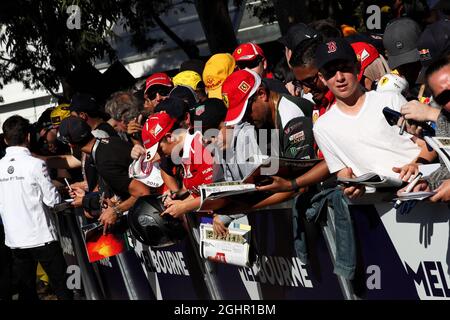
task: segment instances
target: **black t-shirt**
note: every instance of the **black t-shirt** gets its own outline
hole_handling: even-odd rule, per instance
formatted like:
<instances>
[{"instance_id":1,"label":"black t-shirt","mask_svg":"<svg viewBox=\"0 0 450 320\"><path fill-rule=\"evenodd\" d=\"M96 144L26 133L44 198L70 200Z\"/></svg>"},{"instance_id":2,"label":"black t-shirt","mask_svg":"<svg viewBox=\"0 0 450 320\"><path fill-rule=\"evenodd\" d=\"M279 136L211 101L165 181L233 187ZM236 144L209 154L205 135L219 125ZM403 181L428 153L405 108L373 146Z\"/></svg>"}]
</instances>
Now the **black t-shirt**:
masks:
<instances>
[{"instance_id":1,"label":"black t-shirt","mask_svg":"<svg viewBox=\"0 0 450 320\"><path fill-rule=\"evenodd\" d=\"M128 168L132 161L130 154L133 146L117 137L111 137L106 139L101 139L95 152L94 159L95 164L98 174L110 189L123 200L129 197L128 187L132 180L128 174Z\"/></svg>"},{"instance_id":2,"label":"black t-shirt","mask_svg":"<svg viewBox=\"0 0 450 320\"><path fill-rule=\"evenodd\" d=\"M117 137L118 135L116 131L110 124L106 122L102 122L94 129L96 130L100 130L104 131L111 137Z\"/></svg>"}]
</instances>

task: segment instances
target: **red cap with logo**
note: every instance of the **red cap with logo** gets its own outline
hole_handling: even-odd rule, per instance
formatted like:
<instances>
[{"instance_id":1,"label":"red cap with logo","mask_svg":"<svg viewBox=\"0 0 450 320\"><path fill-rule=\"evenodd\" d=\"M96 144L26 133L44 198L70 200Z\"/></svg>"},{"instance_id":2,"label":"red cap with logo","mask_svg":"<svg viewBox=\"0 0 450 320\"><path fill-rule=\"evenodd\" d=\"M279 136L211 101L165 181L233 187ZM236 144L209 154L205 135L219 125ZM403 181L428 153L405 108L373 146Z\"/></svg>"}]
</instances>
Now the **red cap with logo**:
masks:
<instances>
[{"instance_id":1,"label":"red cap with logo","mask_svg":"<svg viewBox=\"0 0 450 320\"><path fill-rule=\"evenodd\" d=\"M156 85L161 85L169 87L173 87L173 84L170 77L167 74L163 73L155 73L147 78L146 80L146 84L144 92L145 93L151 86Z\"/></svg>"},{"instance_id":2,"label":"red cap with logo","mask_svg":"<svg viewBox=\"0 0 450 320\"><path fill-rule=\"evenodd\" d=\"M150 161L157 153L160 140L172 129L176 121L176 118L171 118L168 114L164 112L160 112L152 115L148 119L143 127L141 135L144 147L146 150L146 161Z\"/></svg>"},{"instance_id":3,"label":"red cap with logo","mask_svg":"<svg viewBox=\"0 0 450 320\"><path fill-rule=\"evenodd\" d=\"M232 55L235 60L238 61L250 61L254 59L258 56L262 56L265 60L265 56L263 50L256 44L252 43L248 42L250 43L244 43L238 46L234 51Z\"/></svg>"},{"instance_id":4,"label":"red cap with logo","mask_svg":"<svg viewBox=\"0 0 450 320\"><path fill-rule=\"evenodd\" d=\"M224 102L228 108L225 120L225 125L234 125L240 122L245 114L247 107L249 98L257 91L261 83L261 78L257 73L251 70L246 69L240 70L233 73L226 79L222 87L222 94Z\"/></svg>"},{"instance_id":5,"label":"red cap with logo","mask_svg":"<svg viewBox=\"0 0 450 320\"><path fill-rule=\"evenodd\" d=\"M358 76L358 80L361 80L362 76L363 75L365 70L372 62L379 57L379 54L376 48L372 45L368 43L364 42L354 42L356 43L351 43L351 45L357 57L357 59L361 64L361 68L360 72Z\"/></svg>"}]
</instances>

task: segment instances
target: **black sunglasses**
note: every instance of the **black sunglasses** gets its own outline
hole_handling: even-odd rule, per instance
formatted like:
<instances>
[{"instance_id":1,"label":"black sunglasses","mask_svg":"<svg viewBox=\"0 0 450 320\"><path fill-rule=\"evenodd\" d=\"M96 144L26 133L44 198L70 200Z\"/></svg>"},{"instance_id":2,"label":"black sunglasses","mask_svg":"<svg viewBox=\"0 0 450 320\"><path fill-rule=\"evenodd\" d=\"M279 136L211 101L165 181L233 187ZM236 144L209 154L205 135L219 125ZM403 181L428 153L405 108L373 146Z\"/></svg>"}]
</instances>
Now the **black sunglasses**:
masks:
<instances>
[{"instance_id":1,"label":"black sunglasses","mask_svg":"<svg viewBox=\"0 0 450 320\"><path fill-rule=\"evenodd\" d=\"M448 90L445 90L435 97L434 98L434 99L438 105L443 106L447 104L450 100L450 89L446 89Z\"/></svg>"},{"instance_id":2,"label":"black sunglasses","mask_svg":"<svg viewBox=\"0 0 450 320\"><path fill-rule=\"evenodd\" d=\"M152 100L154 100L158 94L161 96L168 96L172 88L164 87L162 87L155 90L150 90L146 93L147 99Z\"/></svg>"},{"instance_id":3,"label":"black sunglasses","mask_svg":"<svg viewBox=\"0 0 450 320\"><path fill-rule=\"evenodd\" d=\"M353 73L355 69L355 65L352 63L346 62L342 62L340 63L332 64L323 68L322 73L325 79L328 80L333 77L335 76L338 71L348 73Z\"/></svg>"},{"instance_id":4,"label":"black sunglasses","mask_svg":"<svg viewBox=\"0 0 450 320\"><path fill-rule=\"evenodd\" d=\"M310 88L315 88L317 87L318 73L316 73L315 76L310 77L303 80L298 80L296 79L292 81L292 83L295 87L300 88L306 87L312 89Z\"/></svg>"},{"instance_id":5,"label":"black sunglasses","mask_svg":"<svg viewBox=\"0 0 450 320\"><path fill-rule=\"evenodd\" d=\"M263 60L264 59L260 56L258 56L258 57L252 60L248 61L237 61L236 63L239 69L241 69L241 70L246 68L251 69L258 67L258 66Z\"/></svg>"}]
</instances>

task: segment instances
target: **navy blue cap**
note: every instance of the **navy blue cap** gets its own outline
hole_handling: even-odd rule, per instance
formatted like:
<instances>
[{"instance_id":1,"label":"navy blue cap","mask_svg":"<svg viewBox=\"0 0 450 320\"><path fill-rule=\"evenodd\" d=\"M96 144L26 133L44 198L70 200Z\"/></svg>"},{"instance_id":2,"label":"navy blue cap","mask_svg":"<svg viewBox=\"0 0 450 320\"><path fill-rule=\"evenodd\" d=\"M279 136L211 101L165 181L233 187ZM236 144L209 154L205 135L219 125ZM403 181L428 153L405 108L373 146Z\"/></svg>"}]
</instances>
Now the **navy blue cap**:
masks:
<instances>
[{"instance_id":1,"label":"navy blue cap","mask_svg":"<svg viewBox=\"0 0 450 320\"><path fill-rule=\"evenodd\" d=\"M338 60L344 60L353 62L357 63L357 58L355 53L351 45L343 38L330 38L324 43L319 44L316 50L316 57L315 61L317 69L320 69L330 62Z\"/></svg>"}]
</instances>

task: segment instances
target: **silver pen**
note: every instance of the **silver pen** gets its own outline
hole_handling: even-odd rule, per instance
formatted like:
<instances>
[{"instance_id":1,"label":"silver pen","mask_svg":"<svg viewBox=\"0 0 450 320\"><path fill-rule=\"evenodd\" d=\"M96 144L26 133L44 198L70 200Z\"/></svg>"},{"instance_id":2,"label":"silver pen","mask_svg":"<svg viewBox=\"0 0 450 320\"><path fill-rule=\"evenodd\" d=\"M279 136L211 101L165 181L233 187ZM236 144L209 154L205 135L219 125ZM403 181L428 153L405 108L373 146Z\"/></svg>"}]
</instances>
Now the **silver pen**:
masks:
<instances>
[{"instance_id":1,"label":"silver pen","mask_svg":"<svg viewBox=\"0 0 450 320\"><path fill-rule=\"evenodd\" d=\"M420 179L423 175L421 172L419 172L408 185L405 190L405 193L411 192L411 191L416 185ZM397 200L394 205L395 210L396 209L401 205L402 201L403 200Z\"/></svg>"}]
</instances>

